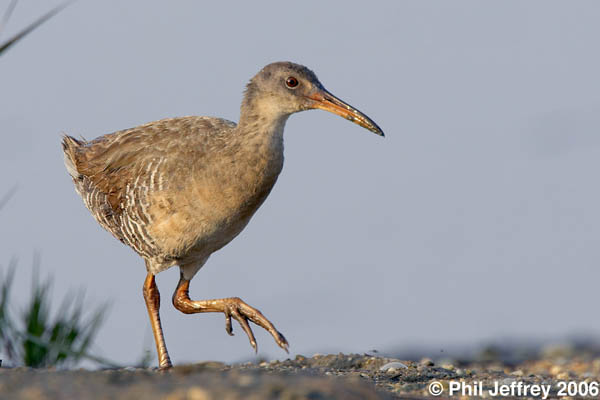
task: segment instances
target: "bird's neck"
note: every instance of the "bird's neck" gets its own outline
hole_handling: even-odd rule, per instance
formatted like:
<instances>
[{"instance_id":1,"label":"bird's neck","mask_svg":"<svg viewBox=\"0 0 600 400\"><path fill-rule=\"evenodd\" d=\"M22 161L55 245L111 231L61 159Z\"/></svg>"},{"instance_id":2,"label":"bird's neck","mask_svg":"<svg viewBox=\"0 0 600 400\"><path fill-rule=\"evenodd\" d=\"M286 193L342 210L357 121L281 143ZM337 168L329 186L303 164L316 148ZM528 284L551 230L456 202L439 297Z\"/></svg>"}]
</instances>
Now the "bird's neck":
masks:
<instances>
[{"instance_id":1,"label":"bird's neck","mask_svg":"<svg viewBox=\"0 0 600 400\"><path fill-rule=\"evenodd\" d=\"M252 92L248 92L244 98L241 106L238 127L247 132L266 131L275 132L279 126L283 127L290 114L283 111L275 98L267 95L257 96Z\"/></svg>"},{"instance_id":2,"label":"bird's neck","mask_svg":"<svg viewBox=\"0 0 600 400\"><path fill-rule=\"evenodd\" d=\"M289 114L283 113L274 105L267 101L254 101L246 98L242 106L239 120L236 130L238 140L243 142L245 147L251 149L253 153L260 157L278 159L283 157L283 131Z\"/></svg>"},{"instance_id":3,"label":"bird's neck","mask_svg":"<svg viewBox=\"0 0 600 400\"><path fill-rule=\"evenodd\" d=\"M242 113L239 123L232 133L231 138L228 142L227 149L229 153L226 159L235 160L235 174L230 181L232 186L231 191L235 205L231 207L237 207L240 215L244 215L244 220L248 220L262 203L273 187L283 167L283 131L288 115L276 116L271 114L259 113Z\"/></svg>"}]
</instances>

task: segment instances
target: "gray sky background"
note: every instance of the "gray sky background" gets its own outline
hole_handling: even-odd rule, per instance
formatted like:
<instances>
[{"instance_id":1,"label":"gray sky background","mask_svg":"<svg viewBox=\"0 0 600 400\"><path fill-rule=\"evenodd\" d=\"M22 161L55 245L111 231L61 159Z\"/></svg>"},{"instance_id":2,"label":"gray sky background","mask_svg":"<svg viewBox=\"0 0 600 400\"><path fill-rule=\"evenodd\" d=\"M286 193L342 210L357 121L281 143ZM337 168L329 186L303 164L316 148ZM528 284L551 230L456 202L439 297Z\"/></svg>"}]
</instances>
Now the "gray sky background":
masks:
<instances>
[{"instance_id":1,"label":"gray sky background","mask_svg":"<svg viewBox=\"0 0 600 400\"><path fill-rule=\"evenodd\" d=\"M385 140L332 114L316 110L292 116L286 126L286 164L274 191L246 229L235 241L213 256L192 282L191 295L196 299L236 296L261 309L291 341L291 355L327 351L359 352L429 345L441 348L499 337L549 338L577 332L600 334L596 295L600 278L600 191L597 178L600 165L600 56L598 50L600 3L592 1L499 1L295 2L101 1L81 0L36 31L0 58L0 128L0 180L3 192L18 183L18 193L0 213L0 263L6 265L11 256L19 257L17 310L28 296L33 251L41 251L42 273L55 276L54 295L58 300L71 288L85 287L92 302L112 301L113 307L97 341L97 353L124 363L133 363L146 347L154 347L141 290L145 272L142 259L100 228L83 206L63 166L59 135L64 132L89 138L165 117L195 114L218 116L237 121L243 86L266 63L287 59L310 66L329 90L375 119L387 134ZM163 302L161 312L168 347L174 362L206 360L236 361L254 355L242 330L234 325L235 338L225 334L223 315L183 315L173 308L169 300L179 275L176 267L157 276ZM3 37L7 37L59 2L21 0ZM261 354L276 358L286 356L260 327L255 329Z\"/></svg>"}]
</instances>

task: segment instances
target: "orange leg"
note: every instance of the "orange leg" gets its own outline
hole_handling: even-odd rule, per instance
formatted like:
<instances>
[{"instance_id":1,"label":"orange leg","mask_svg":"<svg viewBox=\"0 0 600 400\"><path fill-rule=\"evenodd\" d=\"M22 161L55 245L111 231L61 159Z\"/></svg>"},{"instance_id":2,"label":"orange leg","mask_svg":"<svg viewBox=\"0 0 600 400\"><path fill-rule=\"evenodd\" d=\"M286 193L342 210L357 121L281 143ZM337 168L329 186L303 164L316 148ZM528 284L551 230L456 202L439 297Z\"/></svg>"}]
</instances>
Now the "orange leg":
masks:
<instances>
[{"instance_id":1,"label":"orange leg","mask_svg":"<svg viewBox=\"0 0 600 400\"><path fill-rule=\"evenodd\" d=\"M226 322L226 330L229 335L233 335L231 321L232 317L237 320L247 335L251 345L257 352L257 344L253 333L248 323L250 321L265 329L271 334L278 345L287 352L289 344L285 338L260 311L250 306L237 297L210 300L192 301L189 297L189 287L190 281L186 279L181 275L177 288L173 295L173 305L180 311L187 314L211 312L221 312L225 314Z\"/></svg>"},{"instance_id":2,"label":"orange leg","mask_svg":"<svg viewBox=\"0 0 600 400\"><path fill-rule=\"evenodd\" d=\"M154 274L148 273L143 286L143 293L150 319L156 345L159 364L159 369L167 369L173 366L172 365L168 353L165 342L162 329L159 312L160 302L160 294L156 285Z\"/></svg>"}]
</instances>

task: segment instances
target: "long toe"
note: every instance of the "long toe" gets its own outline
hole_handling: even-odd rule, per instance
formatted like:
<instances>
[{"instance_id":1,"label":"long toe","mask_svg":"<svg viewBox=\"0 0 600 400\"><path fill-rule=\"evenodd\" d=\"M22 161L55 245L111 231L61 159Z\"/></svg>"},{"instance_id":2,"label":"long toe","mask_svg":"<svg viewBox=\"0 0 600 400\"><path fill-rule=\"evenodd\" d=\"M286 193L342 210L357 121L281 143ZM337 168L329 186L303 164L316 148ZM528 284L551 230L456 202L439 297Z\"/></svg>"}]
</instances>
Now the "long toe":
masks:
<instances>
[{"instance_id":1,"label":"long toe","mask_svg":"<svg viewBox=\"0 0 600 400\"><path fill-rule=\"evenodd\" d=\"M255 351L257 350L255 338L247 322L248 320L268 331L272 336L279 347L288 352L289 344L285 338L265 316L257 309L249 305L239 298L231 298L227 308L229 312L226 311L226 315L229 315L238 321L248 336L251 344Z\"/></svg>"}]
</instances>

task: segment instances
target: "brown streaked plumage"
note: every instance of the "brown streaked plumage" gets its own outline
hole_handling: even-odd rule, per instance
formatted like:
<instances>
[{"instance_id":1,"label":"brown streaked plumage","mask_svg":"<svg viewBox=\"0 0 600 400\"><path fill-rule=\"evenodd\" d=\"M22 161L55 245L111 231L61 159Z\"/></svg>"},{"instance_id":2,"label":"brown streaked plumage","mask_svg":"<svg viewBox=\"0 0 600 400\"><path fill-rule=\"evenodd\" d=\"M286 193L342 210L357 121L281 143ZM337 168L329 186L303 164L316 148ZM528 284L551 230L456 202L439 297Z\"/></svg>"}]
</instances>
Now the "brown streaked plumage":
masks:
<instances>
[{"instance_id":1,"label":"brown streaked plumage","mask_svg":"<svg viewBox=\"0 0 600 400\"><path fill-rule=\"evenodd\" d=\"M283 166L283 129L289 115L304 110L319 108L335 113L383 136L381 129L365 115L327 92L312 71L298 64L280 62L267 65L247 84L238 124L218 118L193 116L160 120L133 128L105 135L89 142L65 136L63 142L65 165L75 184L75 188L98 223L121 241L135 250L145 261L147 273L143 291L155 338L160 368L169 368L171 364L166 347L159 316L160 297L154 275L174 265L180 266L181 278L172 299L175 307L184 313L220 312L225 314L227 333L232 334L231 317L240 323L256 351L256 342L248 321L255 323L270 332L277 344L287 351L288 342L260 312L236 297L211 300L194 301L189 298L189 282L212 254L227 244L241 232L270 192Z\"/></svg>"}]
</instances>

